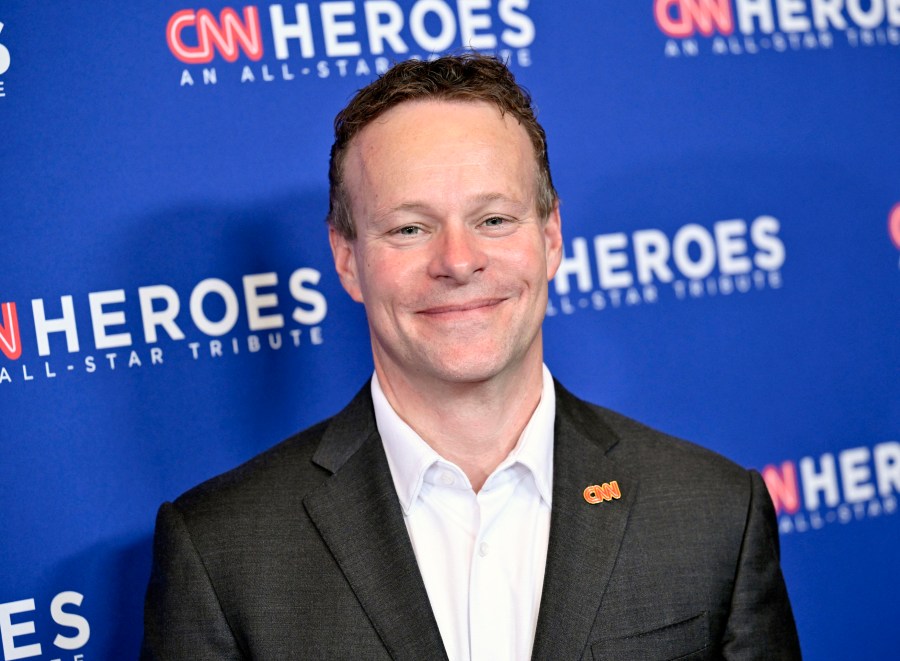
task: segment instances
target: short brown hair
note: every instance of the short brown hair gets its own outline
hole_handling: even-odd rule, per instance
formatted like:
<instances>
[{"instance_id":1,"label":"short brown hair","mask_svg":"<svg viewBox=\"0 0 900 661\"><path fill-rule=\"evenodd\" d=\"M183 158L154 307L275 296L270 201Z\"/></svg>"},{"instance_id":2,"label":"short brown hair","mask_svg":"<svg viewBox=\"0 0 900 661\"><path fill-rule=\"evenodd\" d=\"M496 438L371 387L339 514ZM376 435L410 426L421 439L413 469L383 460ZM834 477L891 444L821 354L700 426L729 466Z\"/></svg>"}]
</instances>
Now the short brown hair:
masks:
<instances>
[{"instance_id":1,"label":"short brown hair","mask_svg":"<svg viewBox=\"0 0 900 661\"><path fill-rule=\"evenodd\" d=\"M356 94L349 103L334 119L335 140L331 149L329 174L330 198L328 221L343 237L352 240L357 236L350 210L350 203L343 179L343 162L351 140L372 121L395 106L407 101L434 99L457 101L483 101L497 106L502 114L510 113L526 131L532 143L537 165L537 210L542 220L549 216L558 200L551 178L545 133L536 118L529 93L516 82L512 73L502 62L493 57L472 53L439 57L431 61L409 60L397 64Z\"/></svg>"}]
</instances>

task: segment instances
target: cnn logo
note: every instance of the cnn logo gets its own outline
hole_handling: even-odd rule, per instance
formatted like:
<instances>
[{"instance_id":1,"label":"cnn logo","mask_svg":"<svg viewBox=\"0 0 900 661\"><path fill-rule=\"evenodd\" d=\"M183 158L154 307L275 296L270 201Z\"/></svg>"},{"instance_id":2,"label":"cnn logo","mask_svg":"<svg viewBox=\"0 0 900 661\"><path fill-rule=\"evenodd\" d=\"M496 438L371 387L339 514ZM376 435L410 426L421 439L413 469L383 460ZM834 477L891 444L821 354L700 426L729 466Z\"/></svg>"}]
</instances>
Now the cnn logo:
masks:
<instances>
[{"instance_id":1,"label":"cnn logo","mask_svg":"<svg viewBox=\"0 0 900 661\"><path fill-rule=\"evenodd\" d=\"M683 38L692 36L698 32L707 38L717 32L723 35L731 35L734 30L734 22L730 0L654 0L654 18L661 31L671 38Z\"/></svg>"}]
</instances>

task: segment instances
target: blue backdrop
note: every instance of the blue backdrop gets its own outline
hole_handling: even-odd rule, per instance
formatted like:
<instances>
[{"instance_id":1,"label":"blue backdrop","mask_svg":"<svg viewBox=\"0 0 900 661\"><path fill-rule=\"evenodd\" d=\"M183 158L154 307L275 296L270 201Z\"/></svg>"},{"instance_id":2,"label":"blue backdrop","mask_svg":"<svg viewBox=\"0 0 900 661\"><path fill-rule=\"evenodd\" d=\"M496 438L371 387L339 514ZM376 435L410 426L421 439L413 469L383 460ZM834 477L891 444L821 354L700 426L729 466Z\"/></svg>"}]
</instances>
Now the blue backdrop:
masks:
<instances>
[{"instance_id":1,"label":"blue backdrop","mask_svg":"<svg viewBox=\"0 0 900 661\"><path fill-rule=\"evenodd\" d=\"M343 293L331 266L324 223L332 118L354 92L392 61L470 46L502 55L536 98L562 203L567 258L554 284L545 327L548 365L576 394L708 446L764 473L779 511L783 564L807 658L888 658L900 648L897 620L900 465L900 129L900 5L895 1L673 0L633 3L554 3L524 0L398 0L238 5L96 1L89 3L4 3L0 8L0 208L3 253L0 269L0 629L3 659L119 659L137 655L155 508L195 484L239 463L297 430L339 410L372 371L363 311Z\"/></svg>"}]
</instances>

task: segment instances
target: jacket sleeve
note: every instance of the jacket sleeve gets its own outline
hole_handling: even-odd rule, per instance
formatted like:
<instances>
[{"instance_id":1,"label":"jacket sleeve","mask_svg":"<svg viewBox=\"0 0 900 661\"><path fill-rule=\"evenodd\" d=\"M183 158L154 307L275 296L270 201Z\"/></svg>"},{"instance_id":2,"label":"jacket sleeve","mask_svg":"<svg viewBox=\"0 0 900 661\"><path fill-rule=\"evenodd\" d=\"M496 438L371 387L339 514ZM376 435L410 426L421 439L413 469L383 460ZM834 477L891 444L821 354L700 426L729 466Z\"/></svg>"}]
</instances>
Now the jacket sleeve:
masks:
<instances>
[{"instance_id":1,"label":"jacket sleeve","mask_svg":"<svg viewBox=\"0 0 900 661\"><path fill-rule=\"evenodd\" d=\"M730 611L723 641L723 654L726 659L749 659L784 660L800 659L800 648L794 620L780 564L780 555L776 516L772 502L762 478L756 471L750 471L751 493L746 524L735 579Z\"/></svg>"},{"instance_id":2,"label":"jacket sleeve","mask_svg":"<svg viewBox=\"0 0 900 661\"><path fill-rule=\"evenodd\" d=\"M173 503L163 503L158 513L155 532L152 570L145 601L144 634L141 652L141 660L218 660L241 659L242 655L224 614L201 557L196 549L181 514Z\"/></svg>"}]
</instances>

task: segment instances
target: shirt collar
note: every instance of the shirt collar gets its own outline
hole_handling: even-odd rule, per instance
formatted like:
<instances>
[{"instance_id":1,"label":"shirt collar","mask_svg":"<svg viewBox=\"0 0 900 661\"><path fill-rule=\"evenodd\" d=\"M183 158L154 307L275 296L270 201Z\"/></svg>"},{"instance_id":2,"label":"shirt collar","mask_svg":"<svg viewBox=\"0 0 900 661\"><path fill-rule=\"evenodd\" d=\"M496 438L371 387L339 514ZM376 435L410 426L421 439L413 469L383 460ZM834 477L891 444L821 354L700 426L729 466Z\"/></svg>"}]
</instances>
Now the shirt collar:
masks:
<instances>
[{"instance_id":1,"label":"shirt collar","mask_svg":"<svg viewBox=\"0 0 900 661\"><path fill-rule=\"evenodd\" d=\"M418 497L426 473L430 467L439 462L452 465L429 446L408 424L404 422L389 403L380 385L377 374L372 374L371 391L377 427L384 447L395 488L403 510L406 515ZM513 449L487 480L486 487L490 484L492 476L518 464L523 466L531 472L538 492L549 507L552 503L553 433L556 412L554 383L548 368L542 365L542 392L540 401Z\"/></svg>"}]
</instances>

